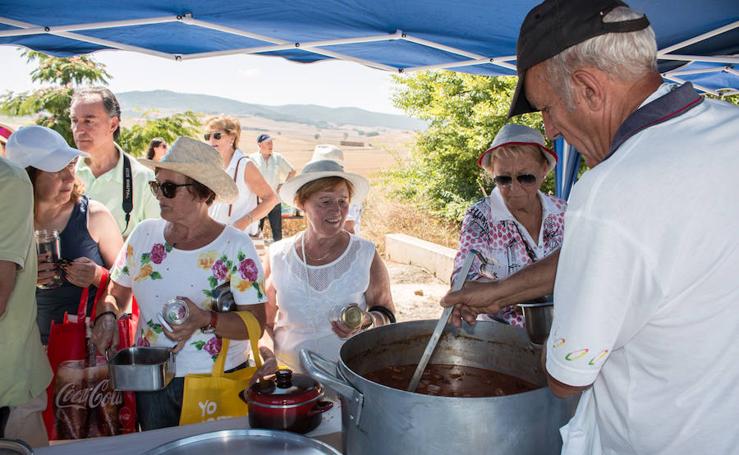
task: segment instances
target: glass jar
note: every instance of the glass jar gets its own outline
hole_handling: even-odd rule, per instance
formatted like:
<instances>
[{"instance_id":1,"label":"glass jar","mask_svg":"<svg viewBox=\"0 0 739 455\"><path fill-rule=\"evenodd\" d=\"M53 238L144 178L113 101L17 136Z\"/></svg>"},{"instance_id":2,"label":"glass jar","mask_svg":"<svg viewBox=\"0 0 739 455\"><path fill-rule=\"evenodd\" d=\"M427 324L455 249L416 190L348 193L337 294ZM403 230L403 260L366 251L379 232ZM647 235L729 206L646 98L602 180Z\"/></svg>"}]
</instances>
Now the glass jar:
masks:
<instances>
[{"instance_id":1,"label":"glass jar","mask_svg":"<svg viewBox=\"0 0 739 455\"><path fill-rule=\"evenodd\" d=\"M51 263L55 264L54 275L51 282L44 284L37 284L38 289L54 289L60 287L62 283L61 269L59 265L61 254L59 232L55 230L35 230L34 235L36 244L36 248L39 259L39 263Z\"/></svg>"}]
</instances>

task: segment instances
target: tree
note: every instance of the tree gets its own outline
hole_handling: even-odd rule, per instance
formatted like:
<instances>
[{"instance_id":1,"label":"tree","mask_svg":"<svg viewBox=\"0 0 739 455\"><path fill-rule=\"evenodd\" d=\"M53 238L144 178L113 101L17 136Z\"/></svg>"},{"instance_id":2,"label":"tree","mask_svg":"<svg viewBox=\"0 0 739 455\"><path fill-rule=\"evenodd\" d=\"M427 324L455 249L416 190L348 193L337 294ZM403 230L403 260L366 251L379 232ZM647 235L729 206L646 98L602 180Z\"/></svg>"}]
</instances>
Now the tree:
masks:
<instances>
[{"instance_id":1,"label":"tree","mask_svg":"<svg viewBox=\"0 0 739 455\"><path fill-rule=\"evenodd\" d=\"M51 57L36 51L23 51L22 56L26 58L28 62L37 62L39 66L30 73L32 82L53 84L28 93L18 93L8 92L0 96L0 111L7 114L16 116L37 115L36 123L58 131L69 143L73 144L69 111L72 95L75 87L83 85L105 85L110 77L104 65L94 61L91 57L83 56L64 58Z\"/></svg>"},{"instance_id":2,"label":"tree","mask_svg":"<svg viewBox=\"0 0 739 455\"><path fill-rule=\"evenodd\" d=\"M179 136L184 136L195 137L199 131L201 124L200 120L196 114L190 111L183 113L178 113L171 116L153 119L149 119L145 113L145 123L135 125L130 128L122 129L118 142L123 149L135 156L143 156L148 148L151 139L157 137L161 137L170 144Z\"/></svg>"},{"instance_id":3,"label":"tree","mask_svg":"<svg viewBox=\"0 0 739 455\"><path fill-rule=\"evenodd\" d=\"M30 62L37 62L39 66L30 73L33 82L53 84L28 93L18 93L8 92L0 97L0 112L17 116L36 115L35 123L57 130L70 145L74 145L71 129L70 114L71 99L75 88L83 86L106 85L111 76L105 69L105 65L95 61L91 57L83 56L64 58L51 57L37 51L25 51L21 54ZM145 121L130 128L121 127L119 142L123 149L137 156L142 155L148 146L150 140L160 136L170 143L178 136L195 136L200 128L200 121L194 113L189 111L151 120L145 115Z\"/></svg>"},{"instance_id":4,"label":"tree","mask_svg":"<svg viewBox=\"0 0 739 455\"><path fill-rule=\"evenodd\" d=\"M410 115L430 122L428 129L418 135L415 147L411 152L411 160L409 164L387 174L395 190L395 194L415 202L432 213L449 219L460 220L468 207L482 196L482 189L489 194L492 184L486 173L476 165L477 158L489 145L500 128L508 122L507 115L516 81L515 77L486 77L446 71L421 72L410 76L393 76L397 87L393 99L395 105ZM529 114L517 118L513 121L543 130L541 115ZM553 188L553 180L550 174L542 190L550 192Z\"/></svg>"}]
</instances>

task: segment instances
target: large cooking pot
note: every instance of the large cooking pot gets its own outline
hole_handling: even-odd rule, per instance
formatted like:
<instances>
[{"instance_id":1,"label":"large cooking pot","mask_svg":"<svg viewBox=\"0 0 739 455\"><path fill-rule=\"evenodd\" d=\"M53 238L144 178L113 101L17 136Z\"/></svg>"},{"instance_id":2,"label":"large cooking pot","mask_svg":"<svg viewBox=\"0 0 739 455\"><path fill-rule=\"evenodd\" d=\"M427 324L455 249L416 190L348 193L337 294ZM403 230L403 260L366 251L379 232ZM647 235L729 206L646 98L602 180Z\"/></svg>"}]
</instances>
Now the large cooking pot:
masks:
<instances>
[{"instance_id":1,"label":"large cooking pot","mask_svg":"<svg viewBox=\"0 0 739 455\"><path fill-rule=\"evenodd\" d=\"M358 334L345 342L341 349L339 363L329 362L312 352L303 350L300 356L306 371L326 386L336 391L341 396L344 453L355 454L468 453L538 455L559 454L561 447L559 430L573 414L578 399L559 400L546 388L546 377L540 365L541 348L530 343L524 330L491 321L480 321L473 327L467 326L453 334L452 326L447 326L429 364L453 364L492 370L520 378L541 387L531 391L501 397L459 398L424 395L391 388L367 380L363 375L388 366L418 363L437 321L427 320L387 325Z\"/></svg>"}]
</instances>

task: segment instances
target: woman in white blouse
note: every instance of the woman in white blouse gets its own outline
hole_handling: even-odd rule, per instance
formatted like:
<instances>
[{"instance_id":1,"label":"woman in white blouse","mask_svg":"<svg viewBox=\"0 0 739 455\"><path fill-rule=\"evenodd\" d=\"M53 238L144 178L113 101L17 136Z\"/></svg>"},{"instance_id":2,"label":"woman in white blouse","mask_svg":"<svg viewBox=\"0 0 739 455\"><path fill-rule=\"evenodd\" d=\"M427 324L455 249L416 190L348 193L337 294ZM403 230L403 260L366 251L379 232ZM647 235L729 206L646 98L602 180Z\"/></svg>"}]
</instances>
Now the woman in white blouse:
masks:
<instances>
[{"instance_id":1,"label":"woman in white blouse","mask_svg":"<svg viewBox=\"0 0 739 455\"><path fill-rule=\"evenodd\" d=\"M395 318L388 272L373 243L348 233L343 227L351 201L362 202L368 191L368 181L359 175L345 172L340 164L330 159L308 162L301 174L283 184L280 190L280 199L305 211L307 227L304 231L271 245L265 271L268 300L267 308L267 331L273 336L275 352L279 361L300 372L299 351L305 347L333 361L338 359L339 350L345 339L362 330L394 322ZM365 311L360 327L353 329L338 321L332 321L332 309L356 303Z\"/></svg>"}]
</instances>

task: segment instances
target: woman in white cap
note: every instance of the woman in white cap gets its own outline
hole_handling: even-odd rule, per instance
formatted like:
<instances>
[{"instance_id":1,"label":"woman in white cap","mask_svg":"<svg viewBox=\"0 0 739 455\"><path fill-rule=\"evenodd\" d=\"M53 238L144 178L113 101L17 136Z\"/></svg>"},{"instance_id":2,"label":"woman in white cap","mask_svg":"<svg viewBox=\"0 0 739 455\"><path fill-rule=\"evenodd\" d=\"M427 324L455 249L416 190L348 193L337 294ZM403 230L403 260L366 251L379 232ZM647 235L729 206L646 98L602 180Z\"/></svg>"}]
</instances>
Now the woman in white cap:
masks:
<instances>
[{"instance_id":1,"label":"woman in white cap","mask_svg":"<svg viewBox=\"0 0 739 455\"><path fill-rule=\"evenodd\" d=\"M388 272L373 243L350 234L342 228L351 201L363 201L370 187L364 177L344 171L340 164L331 160L309 161L299 175L283 184L279 192L282 200L306 212L307 226L304 231L270 245L266 271L269 300L267 307L267 330L272 336L278 361L300 372L299 351L304 347L332 360L337 360L340 348L346 338L362 330L394 322L395 318ZM350 327L334 317L337 310L356 303L363 311L361 323L356 327Z\"/></svg>"},{"instance_id":2,"label":"woman in white cap","mask_svg":"<svg viewBox=\"0 0 739 455\"><path fill-rule=\"evenodd\" d=\"M59 133L48 128L34 125L22 128L10 136L7 146L7 158L26 169L34 188L34 227L36 231L58 232L61 264L49 261L48 253L38 257L38 273L36 299L38 309L37 318L43 344L47 344L51 322L62 323L65 313L76 314L83 288L93 286L89 295L87 314L91 314L96 288L99 284L105 269L111 268L123 241L110 212L104 205L83 195L84 187L75 175L75 167L78 159L88 155L69 146Z\"/></svg>"},{"instance_id":3,"label":"woman in white cap","mask_svg":"<svg viewBox=\"0 0 739 455\"><path fill-rule=\"evenodd\" d=\"M481 200L468 209L463 221L460 236L460 246L455 259L453 277L458 273L465 257L470 250L477 250L480 254L474 262L466 280L497 280L502 279L540 260L559 248L563 239L566 204L564 200L542 193L540 188L546 176L556 165L557 155L545 146L544 137L536 130L523 125L507 124L499 131L490 147L478 158L478 165L488 172L495 183L495 187L489 196ZM512 307L488 317L516 326L523 326L523 316Z\"/></svg>"},{"instance_id":4,"label":"woman in white cap","mask_svg":"<svg viewBox=\"0 0 739 455\"><path fill-rule=\"evenodd\" d=\"M155 392L137 392L137 411L140 424L146 430L179 425L185 375L193 373L210 373L221 348L222 337L237 341L230 344L225 366L227 371L246 367L247 338L259 338L261 333L248 333L239 315L232 313L216 313L210 309L217 286L227 283L239 311L251 311L263 327L264 319L264 276L257 253L248 235L238 229L215 221L207 211L214 201L231 202L237 197L237 188L231 177L222 168L220 155L212 146L182 136L176 140L168 153L161 161L141 160L142 164L155 170L155 180L150 182L151 189L159 201L162 219L147 219L139 224L127 239L111 273L111 283L103 307L99 308L92 339L102 352L110 346L115 325L110 322L127 308L133 295L140 308L138 344L144 346L173 347L177 355L175 379L163 390ZM168 327L160 319L164 304L176 298L186 302L189 315L181 324Z\"/></svg>"},{"instance_id":5,"label":"woman in white cap","mask_svg":"<svg viewBox=\"0 0 739 455\"><path fill-rule=\"evenodd\" d=\"M259 225L259 220L266 216L278 202L276 193L262 175L254 162L250 159L238 148L241 132L240 122L235 118L228 116L223 115L210 118L206 121L206 132L203 137L220 154L223 167L235 183L238 189L238 197L233 201L227 203L219 201L213 204L210 209L211 216L217 221L235 226L253 236L258 235Z\"/></svg>"}]
</instances>

